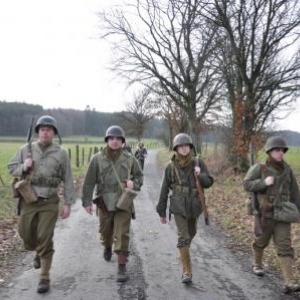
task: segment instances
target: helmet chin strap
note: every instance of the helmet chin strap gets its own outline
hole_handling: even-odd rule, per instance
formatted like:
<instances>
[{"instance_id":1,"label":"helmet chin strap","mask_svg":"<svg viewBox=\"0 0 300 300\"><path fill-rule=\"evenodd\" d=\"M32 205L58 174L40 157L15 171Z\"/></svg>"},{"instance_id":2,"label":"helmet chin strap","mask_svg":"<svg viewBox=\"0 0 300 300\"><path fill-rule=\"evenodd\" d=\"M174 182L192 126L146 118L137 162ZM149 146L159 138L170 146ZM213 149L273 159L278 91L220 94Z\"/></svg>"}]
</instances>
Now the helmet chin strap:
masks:
<instances>
[{"instance_id":1,"label":"helmet chin strap","mask_svg":"<svg viewBox=\"0 0 300 300\"><path fill-rule=\"evenodd\" d=\"M60 135L58 131L57 130L57 135L59 139L59 144L62 144L62 140Z\"/></svg>"}]
</instances>

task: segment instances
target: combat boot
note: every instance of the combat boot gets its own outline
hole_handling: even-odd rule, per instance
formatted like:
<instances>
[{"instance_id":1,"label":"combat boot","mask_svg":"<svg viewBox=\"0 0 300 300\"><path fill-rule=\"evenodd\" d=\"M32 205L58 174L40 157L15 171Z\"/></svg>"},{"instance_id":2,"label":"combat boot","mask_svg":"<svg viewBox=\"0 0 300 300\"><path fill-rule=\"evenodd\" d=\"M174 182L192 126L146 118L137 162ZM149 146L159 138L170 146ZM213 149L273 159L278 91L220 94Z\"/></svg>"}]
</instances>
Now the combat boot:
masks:
<instances>
[{"instance_id":1,"label":"combat boot","mask_svg":"<svg viewBox=\"0 0 300 300\"><path fill-rule=\"evenodd\" d=\"M45 258L41 257L40 260L41 264L41 268L40 279L37 290L38 293L45 293L49 291L50 287L50 271L52 263L52 257Z\"/></svg>"},{"instance_id":2,"label":"combat boot","mask_svg":"<svg viewBox=\"0 0 300 300\"><path fill-rule=\"evenodd\" d=\"M45 293L49 291L50 287L50 280L42 279L41 279L38 285L37 292L40 293Z\"/></svg>"},{"instance_id":3,"label":"combat boot","mask_svg":"<svg viewBox=\"0 0 300 300\"><path fill-rule=\"evenodd\" d=\"M182 278L181 282L184 283L191 283L192 281L191 260L190 262L190 251L188 247L182 247L184 248L179 248L181 259L183 271L182 274Z\"/></svg>"},{"instance_id":4,"label":"combat boot","mask_svg":"<svg viewBox=\"0 0 300 300\"><path fill-rule=\"evenodd\" d=\"M39 258L38 254L36 254L33 261L33 265L35 269L40 269L41 265L40 256Z\"/></svg>"},{"instance_id":5,"label":"combat boot","mask_svg":"<svg viewBox=\"0 0 300 300\"><path fill-rule=\"evenodd\" d=\"M118 255L118 268L117 277L116 281L119 282L123 282L127 280L128 278L126 265L128 254L129 253L123 252L119 252Z\"/></svg>"},{"instance_id":6,"label":"combat boot","mask_svg":"<svg viewBox=\"0 0 300 300\"><path fill-rule=\"evenodd\" d=\"M289 256L286 256L282 257L278 257L279 259L283 275L284 281L284 286L283 291L285 294L289 294L295 292L300 291L300 284L295 282L293 274L292 265L293 267L293 258Z\"/></svg>"},{"instance_id":7,"label":"combat boot","mask_svg":"<svg viewBox=\"0 0 300 300\"><path fill-rule=\"evenodd\" d=\"M253 269L252 269L254 274L260 277L264 276L264 270L262 266L263 252L263 250L258 250L253 248Z\"/></svg>"},{"instance_id":8,"label":"combat boot","mask_svg":"<svg viewBox=\"0 0 300 300\"><path fill-rule=\"evenodd\" d=\"M103 256L106 261L110 261L112 256L112 247L110 246L104 248Z\"/></svg>"}]
</instances>

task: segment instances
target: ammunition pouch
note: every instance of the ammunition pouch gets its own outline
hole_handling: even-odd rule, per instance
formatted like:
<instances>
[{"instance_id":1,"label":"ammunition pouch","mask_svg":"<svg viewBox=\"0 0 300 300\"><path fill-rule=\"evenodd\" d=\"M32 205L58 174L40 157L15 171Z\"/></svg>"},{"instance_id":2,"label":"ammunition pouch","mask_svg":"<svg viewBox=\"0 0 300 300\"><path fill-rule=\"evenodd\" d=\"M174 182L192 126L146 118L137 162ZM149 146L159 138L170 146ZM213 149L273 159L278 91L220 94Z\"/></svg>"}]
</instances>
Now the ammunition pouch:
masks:
<instances>
[{"instance_id":1,"label":"ammunition pouch","mask_svg":"<svg viewBox=\"0 0 300 300\"><path fill-rule=\"evenodd\" d=\"M108 212L108 211L102 196L99 196L95 198L95 200L94 198L92 202L105 214L109 213Z\"/></svg>"},{"instance_id":2,"label":"ammunition pouch","mask_svg":"<svg viewBox=\"0 0 300 300\"><path fill-rule=\"evenodd\" d=\"M37 202L38 198L35 192L32 187L29 179L27 178L20 180L15 183L14 188L19 192L26 203L28 204L32 203Z\"/></svg>"},{"instance_id":3,"label":"ammunition pouch","mask_svg":"<svg viewBox=\"0 0 300 300\"><path fill-rule=\"evenodd\" d=\"M56 187L60 184L61 180L60 178L54 177L39 177L33 176L30 181L31 181L32 184L40 186L51 187Z\"/></svg>"},{"instance_id":4,"label":"ammunition pouch","mask_svg":"<svg viewBox=\"0 0 300 300\"><path fill-rule=\"evenodd\" d=\"M197 195L197 189L195 188L191 188L187 186L178 185L174 185L173 187L173 191L174 193L189 194L191 191L192 193L193 194Z\"/></svg>"},{"instance_id":5,"label":"ammunition pouch","mask_svg":"<svg viewBox=\"0 0 300 300\"><path fill-rule=\"evenodd\" d=\"M274 212L273 219L280 222L289 223L294 223L299 221L300 219L300 214L297 207L294 203L290 202L280 202L274 206Z\"/></svg>"},{"instance_id":6,"label":"ammunition pouch","mask_svg":"<svg viewBox=\"0 0 300 300\"><path fill-rule=\"evenodd\" d=\"M116 206L118 209L127 211L131 212L132 207L134 198L137 196L137 192L134 191L130 189L126 188L125 188L120 197L116 205Z\"/></svg>"}]
</instances>

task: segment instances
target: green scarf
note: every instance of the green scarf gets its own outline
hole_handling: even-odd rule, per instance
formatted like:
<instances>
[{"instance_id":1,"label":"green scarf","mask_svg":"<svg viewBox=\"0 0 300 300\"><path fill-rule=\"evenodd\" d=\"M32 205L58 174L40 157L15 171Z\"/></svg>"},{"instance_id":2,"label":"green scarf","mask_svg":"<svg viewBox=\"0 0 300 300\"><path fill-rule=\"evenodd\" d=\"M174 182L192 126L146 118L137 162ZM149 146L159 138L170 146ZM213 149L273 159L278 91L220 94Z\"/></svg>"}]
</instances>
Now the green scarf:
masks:
<instances>
[{"instance_id":1,"label":"green scarf","mask_svg":"<svg viewBox=\"0 0 300 300\"><path fill-rule=\"evenodd\" d=\"M285 164L284 161L279 162L274 160L272 157L269 157L266 162L268 166L269 165L272 166L277 170L280 172L283 172L285 168Z\"/></svg>"},{"instance_id":2,"label":"green scarf","mask_svg":"<svg viewBox=\"0 0 300 300\"><path fill-rule=\"evenodd\" d=\"M181 155L177 152L175 152L175 164L179 166L181 168L185 168L191 164L191 163L194 159L193 154L192 156L191 151L188 155L184 156Z\"/></svg>"}]
</instances>

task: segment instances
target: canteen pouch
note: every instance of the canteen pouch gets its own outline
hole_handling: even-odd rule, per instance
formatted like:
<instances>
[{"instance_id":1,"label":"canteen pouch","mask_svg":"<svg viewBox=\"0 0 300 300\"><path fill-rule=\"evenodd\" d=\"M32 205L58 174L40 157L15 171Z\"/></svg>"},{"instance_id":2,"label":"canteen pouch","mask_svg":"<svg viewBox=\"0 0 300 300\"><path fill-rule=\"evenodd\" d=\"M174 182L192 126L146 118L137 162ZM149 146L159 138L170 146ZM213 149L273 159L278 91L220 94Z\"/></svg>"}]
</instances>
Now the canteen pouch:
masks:
<instances>
[{"instance_id":1,"label":"canteen pouch","mask_svg":"<svg viewBox=\"0 0 300 300\"><path fill-rule=\"evenodd\" d=\"M137 192L134 191L130 189L126 188L125 188L120 197L116 205L117 208L121 210L129 211L130 212L132 207L134 198L137 196Z\"/></svg>"},{"instance_id":2,"label":"canteen pouch","mask_svg":"<svg viewBox=\"0 0 300 300\"><path fill-rule=\"evenodd\" d=\"M273 219L280 222L291 223L295 223L299 221L300 219L300 214L297 207L294 203L290 202L282 202L274 206L274 214Z\"/></svg>"},{"instance_id":3,"label":"canteen pouch","mask_svg":"<svg viewBox=\"0 0 300 300\"><path fill-rule=\"evenodd\" d=\"M16 182L14 186L16 190L20 193L25 202L28 204L32 203L37 202L38 198L31 185L30 181L26 179L24 179Z\"/></svg>"}]
</instances>

